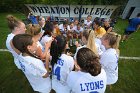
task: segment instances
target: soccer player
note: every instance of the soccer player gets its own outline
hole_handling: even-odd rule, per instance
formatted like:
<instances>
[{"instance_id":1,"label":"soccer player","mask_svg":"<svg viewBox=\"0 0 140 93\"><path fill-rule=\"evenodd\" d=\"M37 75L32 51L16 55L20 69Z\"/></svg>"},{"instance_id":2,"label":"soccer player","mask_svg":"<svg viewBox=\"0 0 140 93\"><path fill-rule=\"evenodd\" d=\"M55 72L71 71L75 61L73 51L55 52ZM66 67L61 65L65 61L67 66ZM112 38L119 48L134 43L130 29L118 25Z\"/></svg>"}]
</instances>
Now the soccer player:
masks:
<instances>
[{"instance_id":1,"label":"soccer player","mask_svg":"<svg viewBox=\"0 0 140 93\"><path fill-rule=\"evenodd\" d=\"M24 23L23 22L12 15L9 15L5 18L7 18L8 26L11 32L12 33L8 34L6 41L6 45L7 49L11 52L14 58L14 62L18 69L20 69L20 66L18 62L17 57L20 52L14 48L12 42L11 42L14 36L18 34L22 34L25 33L26 28Z\"/></svg>"},{"instance_id":2,"label":"soccer player","mask_svg":"<svg viewBox=\"0 0 140 93\"><path fill-rule=\"evenodd\" d=\"M12 41L13 44L15 48L19 50L21 53L18 57L19 62L21 69L25 75L33 89L35 91L42 93L49 93L51 89L51 83L49 75L49 64L48 66L49 62L50 56L49 52L46 56L45 62L45 66L43 63L40 59L36 58L37 57L33 54L36 52L37 48L37 42L31 35L25 34L21 34L14 36L14 37ZM51 46L51 43L50 44Z\"/></svg>"},{"instance_id":3,"label":"soccer player","mask_svg":"<svg viewBox=\"0 0 140 93\"><path fill-rule=\"evenodd\" d=\"M74 71L70 72L70 74L68 76L67 82L69 89L70 87L71 93L104 93L106 88L106 74L104 70L105 69L102 69L100 64L98 56L91 50L88 48L80 48L78 52L76 58L77 67L81 68L78 70L80 71Z\"/></svg>"},{"instance_id":4,"label":"soccer player","mask_svg":"<svg viewBox=\"0 0 140 93\"><path fill-rule=\"evenodd\" d=\"M100 57L100 60L102 68L105 70L107 77L107 85L110 85L116 83L118 79L118 66L119 52L119 48L118 50L120 40L121 38L121 36L114 32L108 32L110 33L106 33L102 38L102 43L105 47L106 49L102 54Z\"/></svg>"},{"instance_id":5,"label":"soccer player","mask_svg":"<svg viewBox=\"0 0 140 93\"><path fill-rule=\"evenodd\" d=\"M72 57L67 55L66 52L67 47L68 49L68 44L64 36L60 35L62 36L57 36L53 42L52 42L50 50L50 53L52 57L51 63L52 65L52 71L53 69L52 76L52 87L56 92L57 93L70 93L70 91L68 87L67 88L67 84L66 82L68 74L74 69L74 61Z\"/></svg>"}]
</instances>

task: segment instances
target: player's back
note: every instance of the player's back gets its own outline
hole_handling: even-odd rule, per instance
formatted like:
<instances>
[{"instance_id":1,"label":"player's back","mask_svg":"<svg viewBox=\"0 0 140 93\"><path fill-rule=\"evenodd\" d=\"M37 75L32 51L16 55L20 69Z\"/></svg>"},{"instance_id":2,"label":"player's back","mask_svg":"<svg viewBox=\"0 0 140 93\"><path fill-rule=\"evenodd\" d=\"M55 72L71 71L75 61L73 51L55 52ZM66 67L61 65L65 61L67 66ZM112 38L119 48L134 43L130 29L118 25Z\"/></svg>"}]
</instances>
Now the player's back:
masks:
<instances>
[{"instance_id":1,"label":"player's back","mask_svg":"<svg viewBox=\"0 0 140 93\"><path fill-rule=\"evenodd\" d=\"M18 58L20 66L21 66L21 69L27 78L34 91L37 91L42 93L46 92L48 93L51 89L51 84L50 77L44 78L43 77L47 72L47 70L46 70L44 65L42 61L36 58L29 56L22 56L22 54L20 54Z\"/></svg>"},{"instance_id":2,"label":"player's back","mask_svg":"<svg viewBox=\"0 0 140 93\"><path fill-rule=\"evenodd\" d=\"M104 93L106 88L106 74L104 70L102 69L101 68L101 72L100 74L96 76L92 76L91 74L85 72L77 71L79 72L72 71L69 75L67 81L68 86L72 92L73 93Z\"/></svg>"},{"instance_id":3,"label":"player's back","mask_svg":"<svg viewBox=\"0 0 140 93\"><path fill-rule=\"evenodd\" d=\"M11 34L8 34L6 41L6 46L9 51L10 52L11 52L14 58L14 62L18 69L20 69L20 66L17 58L18 56L18 55L14 50L11 45L11 41L15 35L13 33L9 33Z\"/></svg>"},{"instance_id":4,"label":"player's back","mask_svg":"<svg viewBox=\"0 0 140 93\"><path fill-rule=\"evenodd\" d=\"M107 79L107 83L108 85L116 83L118 79L118 63L119 55L115 49L111 48L108 49L102 53L102 55L100 57L100 61L102 68L106 71Z\"/></svg>"},{"instance_id":5,"label":"player's back","mask_svg":"<svg viewBox=\"0 0 140 93\"><path fill-rule=\"evenodd\" d=\"M74 61L72 57L65 54L62 54L58 61L57 60L57 64L54 65L52 79L52 88L58 93L69 93L69 91L67 87L66 81L67 77L70 72L74 67Z\"/></svg>"}]
</instances>

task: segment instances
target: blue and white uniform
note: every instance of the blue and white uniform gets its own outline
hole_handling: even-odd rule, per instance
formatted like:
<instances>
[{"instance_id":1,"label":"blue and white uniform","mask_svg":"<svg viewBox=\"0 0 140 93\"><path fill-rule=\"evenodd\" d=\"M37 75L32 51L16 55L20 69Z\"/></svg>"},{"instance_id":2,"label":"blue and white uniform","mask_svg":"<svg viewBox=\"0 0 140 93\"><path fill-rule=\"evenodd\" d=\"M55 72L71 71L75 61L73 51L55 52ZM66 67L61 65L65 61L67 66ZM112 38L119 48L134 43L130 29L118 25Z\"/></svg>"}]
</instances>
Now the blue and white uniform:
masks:
<instances>
[{"instance_id":1,"label":"blue and white uniform","mask_svg":"<svg viewBox=\"0 0 140 93\"><path fill-rule=\"evenodd\" d=\"M10 43L13 38L13 37L16 35L12 33L10 34L9 34L6 41L6 45L7 49L11 52L14 58L14 62L18 69L20 69L20 67L18 59L17 60L18 54L12 49L14 48L12 48Z\"/></svg>"},{"instance_id":2,"label":"blue and white uniform","mask_svg":"<svg viewBox=\"0 0 140 93\"><path fill-rule=\"evenodd\" d=\"M100 58L101 65L104 70L105 70L107 77L107 85L113 84L117 82L118 78L118 62L119 56L116 51L115 49L111 48L108 49L104 52L103 53Z\"/></svg>"},{"instance_id":3,"label":"blue and white uniform","mask_svg":"<svg viewBox=\"0 0 140 93\"><path fill-rule=\"evenodd\" d=\"M56 92L57 93L70 93L70 91L68 87L67 88L67 83L66 82L68 74L73 70L74 66L74 61L72 57L65 54L62 54L58 61L57 60L57 64L54 65L52 79L52 87Z\"/></svg>"},{"instance_id":4,"label":"blue and white uniform","mask_svg":"<svg viewBox=\"0 0 140 93\"><path fill-rule=\"evenodd\" d=\"M22 56L22 54L20 54L18 58L19 59L19 63L21 67L21 69L27 78L32 87L34 91L37 91L41 93L49 93L51 89L51 82L50 77L44 78L43 77L47 72L47 71L42 61L33 57L29 56Z\"/></svg>"},{"instance_id":5,"label":"blue and white uniform","mask_svg":"<svg viewBox=\"0 0 140 93\"><path fill-rule=\"evenodd\" d=\"M101 72L100 74L96 76L92 76L91 74L85 72L77 71L79 72L74 71L70 72L70 73L67 80L68 87L70 88L71 92L72 93L104 93L106 88L106 74L104 70L102 69L101 68Z\"/></svg>"}]
</instances>

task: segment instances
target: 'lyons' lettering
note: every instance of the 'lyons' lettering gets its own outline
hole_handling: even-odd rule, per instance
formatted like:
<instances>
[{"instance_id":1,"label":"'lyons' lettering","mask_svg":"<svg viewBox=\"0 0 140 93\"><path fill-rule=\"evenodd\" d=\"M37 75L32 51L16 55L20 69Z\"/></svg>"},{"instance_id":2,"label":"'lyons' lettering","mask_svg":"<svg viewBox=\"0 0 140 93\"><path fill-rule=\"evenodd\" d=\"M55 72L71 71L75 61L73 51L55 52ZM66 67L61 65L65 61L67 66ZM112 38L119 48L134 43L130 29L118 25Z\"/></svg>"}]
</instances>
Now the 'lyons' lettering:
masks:
<instances>
[{"instance_id":1,"label":"'lyons' lettering","mask_svg":"<svg viewBox=\"0 0 140 93\"><path fill-rule=\"evenodd\" d=\"M94 91L95 90L104 88L103 80L99 81L93 82L84 83L80 83L81 92L82 91Z\"/></svg>"}]
</instances>

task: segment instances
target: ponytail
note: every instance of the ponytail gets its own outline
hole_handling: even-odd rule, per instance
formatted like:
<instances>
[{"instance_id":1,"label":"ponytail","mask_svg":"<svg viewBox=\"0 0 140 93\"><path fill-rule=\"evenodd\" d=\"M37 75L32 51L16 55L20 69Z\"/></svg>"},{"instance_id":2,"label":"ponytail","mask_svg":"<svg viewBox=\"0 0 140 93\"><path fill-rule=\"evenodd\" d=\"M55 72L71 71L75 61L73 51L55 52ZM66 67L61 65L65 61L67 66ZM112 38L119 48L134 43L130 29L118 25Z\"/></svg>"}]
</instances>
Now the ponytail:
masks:
<instances>
[{"instance_id":1,"label":"ponytail","mask_svg":"<svg viewBox=\"0 0 140 93\"><path fill-rule=\"evenodd\" d=\"M53 42L52 40L50 51L50 53L52 57L51 64L53 68L55 63L56 65L58 58L59 60L60 55L59 51L57 50L59 50L57 45L57 41L55 39Z\"/></svg>"},{"instance_id":2,"label":"ponytail","mask_svg":"<svg viewBox=\"0 0 140 93\"><path fill-rule=\"evenodd\" d=\"M119 47L119 43L121 39L121 35L117 34L116 35L116 42L113 46L114 49L118 49Z\"/></svg>"},{"instance_id":3,"label":"ponytail","mask_svg":"<svg viewBox=\"0 0 140 93\"><path fill-rule=\"evenodd\" d=\"M67 42L65 37L63 36L59 36L61 35L57 36L53 42L51 44L50 53L52 57L51 64L53 68L54 64L58 63L57 62L57 61L61 55L63 51L64 53Z\"/></svg>"},{"instance_id":4,"label":"ponytail","mask_svg":"<svg viewBox=\"0 0 140 93\"><path fill-rule=\"evenodd\" d=\"M33 36L37 35L41 32L41 28L40 25L36 24L28 24L27 27L26 34L32 35Z\"/></svg>"},{"instance_id":5,"label":"ponytail","mask_svg":"<svg viewBox=\"0 0 140 93\"><path fill-rule=\"evenodd\" d=\"M117 40L116 38L116 42L113 47L115 50L116 48L116 50L119 56L120 53L119 48L119 43L121 39L121 35L117 34L116 36Z\"/></svg>"},{"instance_id":6,"label":"ponytail","mask_svg":"<svg viewBox=\"0 0 140 93\"><path fill-rule=\"evenodd\" d=\"M90 30L89 33L87 44L87 48L91 49L95 54L99 54L97 52L97 48L95 44L95 35L93 30Z\"/></svg>"}]
</instances>

